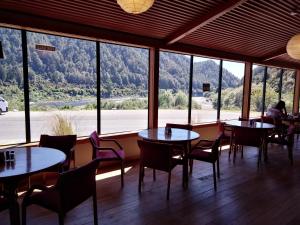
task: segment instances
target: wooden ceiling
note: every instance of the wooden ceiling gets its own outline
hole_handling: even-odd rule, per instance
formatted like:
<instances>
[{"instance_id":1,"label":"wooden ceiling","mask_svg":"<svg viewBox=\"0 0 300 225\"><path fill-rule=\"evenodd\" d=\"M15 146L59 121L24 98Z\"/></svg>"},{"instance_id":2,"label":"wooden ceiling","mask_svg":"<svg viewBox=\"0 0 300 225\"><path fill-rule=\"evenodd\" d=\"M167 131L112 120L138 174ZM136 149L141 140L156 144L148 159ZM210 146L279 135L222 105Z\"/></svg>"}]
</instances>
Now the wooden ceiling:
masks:
<instances>
[{"instance_id":1,"label":"wooden ceiling","mask_svg":"<svg viewBox=\"0 0 300 225\"><path fill-rule=\"evenodd\" d=\"M285 47L289 39L294 35L300 32L300 0L183 0L156 0L151 9L141 15L132 15L124 12L118 5L115 0L1 0L0 4L0 24L7 26L55 32L88 37L101 40L109 40L165 49L234 60L244 60L256 63L300 69L300 61L291 59L286 53Z\"/></svg>"}]
</instances>

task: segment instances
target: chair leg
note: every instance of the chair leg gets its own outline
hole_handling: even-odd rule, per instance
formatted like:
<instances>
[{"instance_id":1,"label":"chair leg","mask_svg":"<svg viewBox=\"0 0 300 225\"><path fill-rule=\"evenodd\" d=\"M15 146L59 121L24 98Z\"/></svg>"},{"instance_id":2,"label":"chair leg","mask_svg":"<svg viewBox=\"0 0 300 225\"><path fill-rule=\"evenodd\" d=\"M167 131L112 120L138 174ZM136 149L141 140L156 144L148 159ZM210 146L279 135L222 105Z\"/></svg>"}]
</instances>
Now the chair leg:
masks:
<instances>
[{"instance_id":1,"label":"chair leg","mask_svg":"<svg viewBox=\"0 0 300 225\"><path fill-rule=\"evenodd\" d=\"M73 161L72 159L73 163L73 168L76 168L76 164L75 161L76 163L75 158L75 151L72 152L72 157Z\"/></svg>"},{"instance_id":2,"label":"chair leg","mask_svg":"<svg viewBox=\"0 0 300 225\"><path fill-rule=\"evenodd\" d=\"M244 151L243 150L243 146L241 146L241 159L243 159L243 155Z\"/></svg>"},{"instance_id":3,"label":"chair leg","mask_svg":"<svg viewBox=\"0 0 300 225\"><path fill-rule=\"evenodd\" d=\"M233 148L233 162L235 162L236 157L236 153L238 149L238 147L236 144Z\"/></svg>"},{"instance_id":4,"label":"chair leg","mask_svg":"<svg viewBox=\"0 0 300 225\"><path fill-rule=\"evenodd\" d=\"M292 166L293 164L293 147L292 146L288 146L288 156L290 160L291 164Z\"/></svg>"},{"instance_id":5,"label":"chair leg","mask_svg":"<svg viewBox=\"0 0 300 225\"><path fill-rule=\"evenodd\" d=\"M59 213L58 216L59 221L59 225L64 225L64 215L61 213Z\"/></svg>"},{"instance_id":6,"label":"chair leg","mask_svg":"<svg viewBox=\"0 0 300 225\"><path fill-rule=\"evenodd\" d=\"M219 161L219 157L217 160L217 174L218 178L220 178L220 174Z\"/></svg>"},{"instance_id":7,"label":"chair leg","mask_svg":"<svg viewBox=\"0 0 300 225\"><path fill-rule=\"evenodd\" d=\"M214 186L214 187L215 192L217 190L216 181L216 172L215 163L213 163L213 172Z\"/></svg>"},{"instance_id":8,"label":"chair leg","mask_svg":"<svg viewBox=\"0 0 300 225\"><path fill-rule=\"evenodd\" d=\"M124 162L122 159L121 164L121 186L124 187Z\"/></svg>"},{"instance_id":9,"label":"chair leg","mask_svg":"<svg viewBox=\"0 0 300 225\"><path fill-rule=\"evenodd\" d=\"M139 176L139 183L138 190L140 194L141 192L141 184L143 179L144 173L143 169L144 171L144 169L142 165L140 165Z\"/></svg>"},{"instance_id":10,"label":"chair leg","mask_svg":"<svg viewBox=\"0 0 300 225\"><path fill-rule=\"evenodd\" d=\"M153 180L156 181L156 171L157 170L153 169Z\"/></svg>"},{"instance_id":11,"label":"chair leg","mask_svg":"<svg viewBox=\"0 0 300 225\"><path fill-rule=\"evenodd\" d=\"M259 151L258 154L258 158L257 167L259 168L261 162L262 152L262 148L261 147L257 150Z\"/></svg>"},{"instance_id":12,"label":"chair leg","mask_svg":"<svg viewBox=\"0 0 300 225\"><path fill-rule=\"evenodd\" d=\"M22 216L21 221L22 219L22 225L26 225L27 224L26 217L26 207L23 203L22 205Z\"/></svg>"},{"instance_id":13,"label":"chair leg","mask_svg":"<svg viewBox=\"0 0 300 225\"><path fill-rule=\"evenodd\" d=\"M95 189L93 196L93 206L94 220L94 225L98 225L98 221L97 206L97 202L96 191Z\"/></svg>"},{"instance_id":14,"label":"chair leg","mask_svg":"<svg viewBox=\"0 0 300 225\"><path fill-rule=\"evenodd\" d=\"M190 174L192 174L193 170L193 159L191 159L189 160L190 170Z\"/></svg>"},{"instance_id":15,"label":"chair leg","mask_svg":"<svg viewBox=\"0 0 300 225\"><path fill-rule=\"evenodd\" d=\"M167 200L169 200L170 184L171 182L171 171L169 171L168 176L168 182L167 195Z\"/></svg>"}]
</instances>

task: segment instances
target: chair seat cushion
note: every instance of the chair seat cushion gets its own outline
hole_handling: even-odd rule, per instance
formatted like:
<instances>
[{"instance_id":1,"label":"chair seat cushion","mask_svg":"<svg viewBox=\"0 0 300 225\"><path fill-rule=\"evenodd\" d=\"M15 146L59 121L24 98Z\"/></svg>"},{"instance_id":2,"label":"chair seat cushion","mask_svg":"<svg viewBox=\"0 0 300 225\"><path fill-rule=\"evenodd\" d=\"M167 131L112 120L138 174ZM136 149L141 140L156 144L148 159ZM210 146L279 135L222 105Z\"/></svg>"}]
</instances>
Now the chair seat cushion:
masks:
<instances>
[{"instance_id":1,"label":"chair seat cushion","mask_svg":"<svg viewBox=\"0 0 300 225\"><path fill-rule=\"evenodd\" d=\"M205 151L201 150L198 150L197 149L193 150L189 155L189 158L194 159L205 161L211 161L213 160L212 153L210 152Z\"/></svg>"},{"instance_id":2,"label":"chair seat cushion","mask_svg":"<svg viewBox=\"0 0 300 225\"><path fill-rule=\"evenodd\" d=\"M35 204L40 205L50 210L57 212L60 210L61 206L60 207L59 197L59 193L57 189L53 187L54 188L50 188L41 192L36 193L31 196L27 199L26 200L26 205L28 205Z\"/></svg>"},{"instance_id":3,"label":"chair seat cushion","mask_svg":"<svg viewBox=\"0 0 300 225\"><path fill-rule=\"evenodd\" d=\"M113 151L109 150L99 150L101 151L97 151L97 158L101 160L101 159L104 160L110 160L117 159L115 160L119 159L118 157ZM123 149L118 149L120 150L116 150L117 154L119 155L121 159L124 159L125 158L125 154Z\"/></svg>"}]
</instances>

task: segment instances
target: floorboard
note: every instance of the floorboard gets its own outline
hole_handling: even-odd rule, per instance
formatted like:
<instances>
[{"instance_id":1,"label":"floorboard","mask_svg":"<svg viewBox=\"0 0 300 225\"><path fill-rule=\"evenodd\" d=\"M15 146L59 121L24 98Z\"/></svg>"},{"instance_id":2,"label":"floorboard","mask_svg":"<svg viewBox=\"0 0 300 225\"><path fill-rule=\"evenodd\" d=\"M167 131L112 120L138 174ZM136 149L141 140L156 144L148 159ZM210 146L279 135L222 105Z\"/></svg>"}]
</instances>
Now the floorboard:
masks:
<instances>
[{"instance_id":1,"label":"floorboard","mask_svg":"<svg viewBox=\"0 0 300 225\"><path fill-rule=\"evenodd\" d=\"M142 188L142 193L138 194L138 163L134 163L125 176L125 188L121 188L119 176L112 177L97 181L98 209L99 223L103 225L117 225L121 224L142 225L164 225L169 224L194 225L230 225L263 225L267 224L278 225L300 225L300 141L297 140L294 147L294 166L290 165L287 154L287 149L276 145L270 145L268 153L269 159L268 163L263 162L260 168L257 168L257 148L245 148L243 158L238 154L235 163L228 157L228 150L222 151L220 160L221 176L217 184L218 191L213 190L212 165L207 163L195 161L193 173L189 177L189 188L183 189L182 185L182 171L180 166L176 167L172 173L170 200L166 201L167 174L157 171L157 181L152 181L152 170L146 170L145 178ZM65 224L80 225L93 225L92 202L90 198L85 202L67 214ZM36 225L40 224L47 225L58 224L57 215L37 206L29 206L28 211L28 224ZM4 211L0 213L0 224L9 224L8 212Z\"/></svg>"}]
</instances>

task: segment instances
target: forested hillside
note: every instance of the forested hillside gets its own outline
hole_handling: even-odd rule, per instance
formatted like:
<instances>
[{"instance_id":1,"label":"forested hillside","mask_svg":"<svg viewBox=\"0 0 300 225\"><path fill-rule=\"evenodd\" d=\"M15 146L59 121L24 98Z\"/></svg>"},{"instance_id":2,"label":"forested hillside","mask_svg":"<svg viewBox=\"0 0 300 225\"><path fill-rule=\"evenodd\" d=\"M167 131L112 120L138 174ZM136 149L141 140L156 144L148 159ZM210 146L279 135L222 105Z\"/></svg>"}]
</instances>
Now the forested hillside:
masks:
<instances>
[{"instance_id":1,"label":"forested hillside","mask_svg":"<svg viewBox=\"0 0 300 225\"><path fill-rule=\"evenodd\" d=\"M57 101L62 100L67 101L77 100L96 96L96 46L94 42L60 37L28 32L27 38L28 46L29 77L30 93L30 101L34 103L47 100L50 101ZM101 98L142 97L147 96L148 72L148 51L144 49L101 43L100 48L101 94ZM13 104L20 102L17 108L22 109L23 96L22 92L23 85L21 35L19 31L8 29L0 29L0 34L3 45L5 58L0 60L0 94ZM189 79L189 58L182 55L163 52L160 56L160 89L170 90L175 94L178 89L186 93L188 92ZM212 90L216 90L217 84L216 74L218 74L219 66L214 62L209 60L202 62L196 62L194 68L195 77L193 86L195 95L202 95L202 82L210 82ZM225 69L223 77L224 83L226 87L234 87L238 85L240 81ZM36 49L36 44L41 44L55 47L55 51L43 51Z\"/></svg>"},{"instance_id":2,"label":"forested hillside","mask_svg":"<svg viewBox=\"0 0 300 225\"><path fill-rule=\"evenodd\" d=\"M96 46L95 42L27 32L29 76L31 110L45 110L54 106L64 108L71 107L82 104L86 107L95 108L96 86ZM118 108L121 106L106 103L105 99L130 98L136 101L140 98L146 97L148 93L148 50L117 45L101 43L100 50L101 96L103 100L101 107L112 108ZM23 110L24 105L21 38L21 32L16 30L0 28L0 40L3 46L4 54L4 59L0 59L0 94L10 103L10 109ZM169 95L186 98L189 85L189 72L190 63L189 58L184 55L161 52L160 57L160 89ZM204 95L213 101L214 107L216 107L216 92L218 85L219 65L212 60L194 62L193 96L203 96L202 87L203 82L211 84L211 92ZM222 107L226 109L241 108L242 86L243 82L227 70L223 68L222 93ZM257 100L251 102L252 108L258 111L261 107L261 80L263 76L263 68L258 67L254 70L252 95L257 96ZM278 91L277 70L269 70L268 85L271 89L267 93L268 98ZM283 83L283 90L289 93L293 86L293 80L288 76L284 76L287 81ZM56 51L45 51L36 49L36 44L54 46ZM132 104L128 102L127 108L143 108L147 103ZM161 106L174 107L175 103L165 104L161 102ZM267 104L275 100L270 97ZM179 107L186 107L186 101Z\"/></svg>"}]
</instances>

